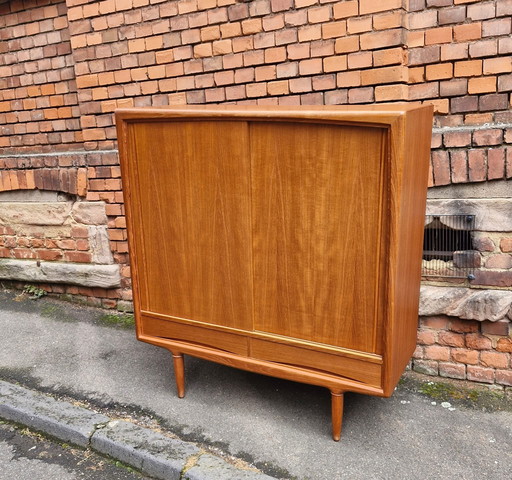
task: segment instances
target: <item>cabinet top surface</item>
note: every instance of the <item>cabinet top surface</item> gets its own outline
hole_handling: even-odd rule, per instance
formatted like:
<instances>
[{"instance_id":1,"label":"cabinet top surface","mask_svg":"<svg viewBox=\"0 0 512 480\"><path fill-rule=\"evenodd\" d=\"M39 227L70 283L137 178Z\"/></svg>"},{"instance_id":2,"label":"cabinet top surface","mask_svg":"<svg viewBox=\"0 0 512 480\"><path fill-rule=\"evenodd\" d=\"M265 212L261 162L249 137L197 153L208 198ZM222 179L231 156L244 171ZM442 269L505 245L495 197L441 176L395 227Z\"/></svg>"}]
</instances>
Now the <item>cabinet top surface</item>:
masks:
<instances>
[{"instance_id":1,"label":"cabinet top surface","mask_svg":"<svg viewBox=\"0 0 512 480\"><path fill-rule=\"evenodd\" d=\"M392 104L366 105L362 106L342 105L301 106L294 107L282 106L199 105L129 108L116 109L116 116L119 121L154 120L163 120L177 118L190 118L194 119L203 118L232 118L265 120L290 119L305 120L352 121L388 124L400 117L406 116L408 112L420 110L432 110L433 106L416 103L396 103Z\"/></svg>"}]
</instances>

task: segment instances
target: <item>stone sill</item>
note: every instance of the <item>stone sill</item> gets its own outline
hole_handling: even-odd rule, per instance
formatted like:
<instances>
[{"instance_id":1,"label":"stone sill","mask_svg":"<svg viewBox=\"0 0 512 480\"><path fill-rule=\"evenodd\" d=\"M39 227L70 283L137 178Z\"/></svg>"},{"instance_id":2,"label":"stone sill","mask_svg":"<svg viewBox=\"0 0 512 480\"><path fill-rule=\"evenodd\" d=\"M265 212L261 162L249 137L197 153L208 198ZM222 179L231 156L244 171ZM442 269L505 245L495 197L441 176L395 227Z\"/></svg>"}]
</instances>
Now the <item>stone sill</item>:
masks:
<instances>
[{"instance_id":1,"label":"stone sill","mask_svg":"<svg viewBox=\"0 0 512 480\"><path fill-rule=\"evenodd\" d=\"M468 320L487 321L496 322L501 320L509 322L512 318L512 291L487 289L483 290L475 290L467 288L457 287L442 287L426 285L421 285L420 294L419 316L432 316L443 315L456 317Z\"/></svg>"},{"instance_id":2,"label":"stone sill","mask_svg":"<svg viewBox=\"0 0 512 480\"><path fill-rule=\"evenodd\" d=\"M4 258L0 260L0 280L13 280L31 282L56 283L63 283L89 287L110 288L115 288L120 286L120 274L118 265L87 264L83 263L63 262L56 262L33 260L24 260Z\"/></svg>"}]
</instances>

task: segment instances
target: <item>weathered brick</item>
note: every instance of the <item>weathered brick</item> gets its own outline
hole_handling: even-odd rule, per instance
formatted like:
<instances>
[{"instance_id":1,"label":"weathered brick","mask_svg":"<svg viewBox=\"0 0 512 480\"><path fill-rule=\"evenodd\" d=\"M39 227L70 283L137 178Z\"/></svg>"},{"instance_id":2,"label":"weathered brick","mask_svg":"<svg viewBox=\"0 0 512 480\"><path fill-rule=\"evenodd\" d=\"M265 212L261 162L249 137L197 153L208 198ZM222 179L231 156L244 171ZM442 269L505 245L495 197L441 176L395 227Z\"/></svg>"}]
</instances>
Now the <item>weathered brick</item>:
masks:
<instances>
[{"instance_id":1,"label":"weathered brick","mask_svg":"<svg viewBox=\"0 0 512 480\"><path fill-rule=\"evenodd\" d=\"M479 331L480 322L472 320L466 320L454 318L450 322L450 330L455 332L462 333L475 333Z\"/></svg>"},{"instance_id":2,"label":"weathered brick","mask_svg":"<svg viewBox=\"0 0 512 480\"><path fill-rule=\"evenodd\" d=\"M463 147L471 145L471 138L472 136L471 131L455 131L451 132L448 132L443 135L443 142L445 147Z\"/></svg>"},{"instance_id":3,"label":"weathered brick","mask_svg":"<svg viewBox=\"0 0 512 480\"><path fill-rule=\"evenodd\" d=\"M508 269L512 268L512 256L508 254L499 254L488 257L485 263L485 267L491 269ZM495 178L502 178L500 177L492 177Z\"/></svg>"},{"instance_id":4,"label":"weathered brick","mask_svg":"<svg viewBox=\"0 0 512 480\"><path fill-rule=\"evenodd\" d=\"M440 47L436 45L432 45L427 47L412 49L409 52L409 64L410 66L425 64L438 62L440 59Z\"/></svg>"},{"instance_id":5,"label":"weathered brick","mask_svg":"<svg viewBox=\"0 0 512 480\"><path fill-rule=\"evenodd\" d=\"M503 18L499 19L487 20L482 23L482 37L486 37L504 35L510 35L512 28L511 18Z\"/></svg>"},{"instance_id":6,"label":"weathered brick","mask_svg":"<svg viewBox=\"0 0 512 480\"><path fill-rule=\"evenodd\" d=\"M494 383L494 369L471 365L467 365L467 379L473 381L486 383L490 383L490 384Z\"/></svg>"},{"instance_id":7,"label":"weathered brick","mask_svg":"<svg viewBox=\"0 0 512 480\"><path fill-rule=\"evenodd\" d=\"M466 366L462 364L442 362L439 362L439 375L442 377L457 379L464 380L466 377Z\"/></svg>"},{"instance_id":8,"label":"weathered brick","mask_svg":"<svg viewBox=\"0 0 512 480\"><path fill-rule=\"evenodd\" d=\"M437 376L439 372L438 362L430 360L414 360L413 365L413 370L419 373L428 375Z\"/></svg>"},{"instance_id":9,"label":"weathered brick","mask_svg":"<svg viewBox=\"0 0 512 480\"><path fill-rule=\"evenodd\" d=\"M495 145L500 145L503 140L503 131L500 129L481 129L483 130L478 130L473 133L473 141L476 145L480 146Z\"/></svg>"},{"instance_id":10,"label":"weathered brick","mask_svg":"<svg viewBox=\"0 0 512 480\"><path fill-rule=\"evenodd\" d=\"M496 370L495 373L495 377L496 383L507 386L512 386L512 371L510 370Z\"/></svg>"},{"instance_id":11,"label":"weathered brick","mask_svg":"<svg viewBox=\"0 0 512 480\"><path fill-rule=\"evenodd\" d=\"M450 153L450 161L451 177L452 183L466 183L468 180L467 151L463 150L456 150L451 152Z\"/></svg>"},{"instance_id":12,"label":"weathered brick","mask_svg":"<svg viewBox=\"0 0 512 480\"><path fill-rule=\"evenodd\" d=\"M492 343L490 339L480 334L476 333L468 333L466 336L466 343L467 347L476 350L488 350L492 348Z\"/></svg>"},{"instance_id":13,"label":"weathered brick","mask_svg":"<svg viewBox=\"0 0 512 480\"><path fill-rule=\"evenodd\" d=\"M500 240L500 248L502 252L512 252L512 237L505 237Z\"/></svg>"},{"instance_id":14,"label":"weathered brick","mask_svg":"<svg viewBox=\"0 0 512 480\"><path fill-rule=\"evenodd\" d=\"M499 340L498 338L496 350L500 352L512 353L512 339L510 338L500 338Z\"/></svg>"},{"instance_id":15,"label":"weathered brick","mask_svg":"<svg viewBox=\"0 0 512 480\"><path fill-rule=\"evenodd\" d=\"M483 334L487 335L491 335L508 336L509 332L510 323L507 319L503 321L494 322L486 321L482 322L481 326L481 330Z\"/></svg>"},{"instance_id":16,"label":"weathered brick","mask_svg":"<svg viewBox=\"0 0 512 480\"><path fill-rule=\"evenodd\" d=\"M443 331L439 333L438 339L438 343L441 345L454 347L458 347L460 348L465 346L465 342L464 335L459 333L456 333L448 331Z\"/></svg>"},{"instance_id":17,"label":"weathered brick","mask_svg":"<svg viewBox=\"0 0 512 480\"><path fill-rule=\"evenodd\" d=\"M451 109L452 113L456 113L476 111L478 108L478 96L465 96L463 97L455 97L450 100Z\"/></svg>"},{"instance_id":18,"label":"weathered brick","mask_svg":"<svg viewBox=\"0 0 512 480\"><path fill-rule=\"evenodd\" d=\"M374 89L371 87L366 87L364 88L353 88L349 90L348 95L348 102L352 104L363 103L370 103L374 101Z\"/></svg>"},{"instance_id":19,"label":"weathered brick","mask_svg":"<svg viewBox=\"0 0 512 480\"><path fill-rule=\"evenodd\" d=\"M509 365L510 359L510 355L507 353L495 352L491 352L483 351L480 355L480 361L481 365L485 367L496 368L502 368L500 369L507 368Z\"/></svg>"},{"instance_id":20,"label":"weathered brick","mask_svg":"<svg viewBox=\"0 0 512 480\"><path fill-rule=\"evenodd\" d=\"M483 285L501 287L512 287L512 271L496 271L478 270L475 273L474 285Z\"/></svg>"},{"instance_id":21,"label":"weathered brick","mask_svg":"<svg viewBox=\"0 0 512 480\"><path fill-rule=\"evenodd\" d=\"M417 342L422 345L432 345L436 343L437 339L436 332L432 330L419 330L417 333Z\"/></svg>"},{"instance_id":22,"label":"weathered brick","mask_svg":"<svg viewBox=\"0 0 512 480\"><path fill-rule=\"evenodd\" d=\"M488 158L487 162L488 166L488 180L496 179L500 179L505 177L505 149L488 149ZM508 267L487 267L490 268L510 268Z\"/></svg>"},{"instance_id":23,"label":"weathered brick","mask_svg":"<svg viewBox=\"0 0 512 480\"><path fill-rule=\"evenodd\" d=\"M470 43L469 48L469 54L471 58L477 58L486 57L490 55L496 55L497 51L497 43L496 39L486 39L488 40L483 40L475 42Z\"/></svg>"},{"instance_id":24,"label":"weathered brick","mask_svg":"<svg viewBox=\"0 0 512 480\"><path fill-rule=\"evenodd\" d=\"M467 79L463 78L458 79L453 79L448 81L444 81L440 82L440 96L445 97L458 96L467 94Z\"/></svg>"}]
</instances>

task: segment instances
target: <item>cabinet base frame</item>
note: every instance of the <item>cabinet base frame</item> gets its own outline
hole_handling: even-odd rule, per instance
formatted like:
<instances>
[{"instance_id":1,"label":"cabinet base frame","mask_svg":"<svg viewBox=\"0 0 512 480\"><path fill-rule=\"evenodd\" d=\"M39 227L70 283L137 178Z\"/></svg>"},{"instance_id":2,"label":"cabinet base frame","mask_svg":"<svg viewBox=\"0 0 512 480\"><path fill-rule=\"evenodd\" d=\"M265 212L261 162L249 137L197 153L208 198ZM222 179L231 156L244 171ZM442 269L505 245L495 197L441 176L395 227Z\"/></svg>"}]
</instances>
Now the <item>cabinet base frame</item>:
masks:
<instances>
[{"instance_id":1,"label":"cabinet base frame","mask_svg":"<svg viewBox=\"0 0 512 480\"><path fill-rule=\"evenodd\" d=\"M172 355L174 368L177 392L179 398L184 398L185 392L184 353L192 356L248 371L275 377L324 387L330 389L331 396L332 437L334 441L339 441L341 436L344 398L344 392L351 391L379 396L385 396L382 389L362 384L354 381L329 374L287 365L250 358L242 357L238 355L205 347L172 340L141 335L138 340L162 347L170 351Z\"/></svg>"}]
</instances>

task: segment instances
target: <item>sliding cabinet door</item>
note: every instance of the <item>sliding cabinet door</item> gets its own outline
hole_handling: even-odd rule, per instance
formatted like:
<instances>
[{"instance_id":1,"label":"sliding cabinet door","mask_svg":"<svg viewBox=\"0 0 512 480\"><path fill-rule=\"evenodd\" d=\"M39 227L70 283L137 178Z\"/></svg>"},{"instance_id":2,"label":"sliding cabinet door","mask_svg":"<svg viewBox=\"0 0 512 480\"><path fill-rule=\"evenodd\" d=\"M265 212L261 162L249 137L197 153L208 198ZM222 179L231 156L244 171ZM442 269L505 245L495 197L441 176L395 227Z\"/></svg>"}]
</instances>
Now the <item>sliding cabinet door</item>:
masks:
<instances>
[{"instance_id":1,"label":"sliding cabinet door","mask_svg":"<svg viewBox=\"0 0 512 480\"><path fill-rule=\"evenodd\" d=\"M248 330L252 330L252 272L250 208L250 169L248 143L248 127L246 122L214 121L142 121L129 124L129 147L133 154L126 166L130 180L133 211L132 226L140 289L140 307L143 312Z\"/></svg>"},{"instance_id":2,"label":"sliding cabinet door","mask_svg":"<svg viewBox=\"0 0 512 480\"><path fill-rule=\"evenodd\" d=\"M381 315L379 297L381 243L379 239L382 214L382 197L387 131L381 128L276 122L250 123L250 137L252 188L252 211L254 254L254 330L380 354L381 346L377 340Z\"/></svg>"}]
</instances>

